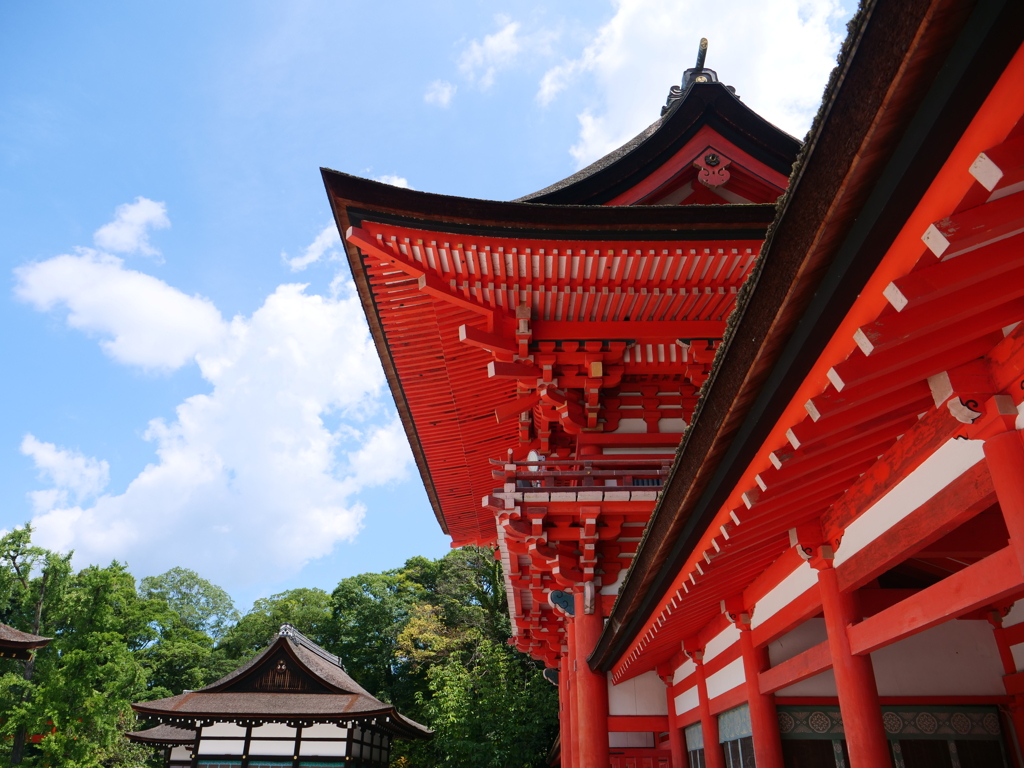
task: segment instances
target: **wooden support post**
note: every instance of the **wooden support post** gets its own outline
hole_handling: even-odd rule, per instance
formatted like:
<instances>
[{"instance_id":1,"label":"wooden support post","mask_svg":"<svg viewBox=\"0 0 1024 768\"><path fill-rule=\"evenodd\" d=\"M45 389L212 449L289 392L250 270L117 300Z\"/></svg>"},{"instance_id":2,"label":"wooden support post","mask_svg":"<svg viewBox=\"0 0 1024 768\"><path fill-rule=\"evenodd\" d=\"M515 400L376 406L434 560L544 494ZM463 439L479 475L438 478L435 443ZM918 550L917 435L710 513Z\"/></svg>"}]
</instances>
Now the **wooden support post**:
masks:
<instances>
[{"instance_id":1,"label":"wooden support post","mask_svg":"<svg viewBox=\"0 0 1024 768\"><path fill-rule=\"evenodd\" d=\"M755 761L758 768L783 768L783 754L774 694L761 694L758 675L768 668L767 648L757 648L754 644L750 623L740 626L740 645L746 682L745 682L751 721Z\"/></svg>"},{"instance_id":2,"label":"wooden support post","mask_svg":"<svg viewBox=\"0 0 1024 768\"><path fill-rule=\"evenodd\" d=\"M581 590L575 594L575 614L573 620L575 626L578 723L579 736L577 757L580 768L603 768L609 766L608 699L607 679L605 673L593 672L587 664L586 659L596 645L603 629L603 620L599 600L593 601L590 614L586 612L585 592Z\"/></svg>"},{"instance_id":3,"label":"wooden support post","mask_svg":"<svg viewBox=\"0 0 1024 768\"><path fill-rule=\"evenodd\" d=\"M690 654L695 664L701 724L704 746L705 768L725 768L724 754L720 744L719 730L717 717L712 714L707 690L705 670L703 664L703 650Z\"/></svg>"},{"instance_id":4,"label":"wooden support post","mask_svg":"<svg viewBox=\"0 0 1024 768\"><path fill-rule=\"evenodd\" d=\"M996 494L1010 537L1010 542L1015 551L1022 570L1024 570L1024 442L1020 431L1013 429L989 437L985 442L984 450Z\"/></svg>"},{"instance_id":5,"label":"wooden support post","mask_svg":"<svg viewBox=\"0 0 1024 768\"><path fill-rule=\"evenodd\" d=\"M1002 624L1002 614L994 610L990 616L994 637L1002 664L1004 668L1004 684L1007 677L1017 674L1016 665L1012 654L1011 647ZM1013 696L1013 700L1008 709L1016 738L1016 745L1024 745L1024 695L1014 694L1008 691Z\"/></svg>"},{"instance_id":6,"label":"wooden support post","mask_svg":"<svg viewBox=\"0 0 1024 768\"><path fill-rule=\"evenodd\" d=\"M839 590L835 571L830 562L811 562L818 567L818 578L838 696L852 768L871 768L890 765L889 748L882 721L880 704L871 660L869 656L856 656L852 654L847 628L858 619L852 596Z\"/></svg>"},{"instance_id":7,"label":"wooden support post","mask_svg":"<svg viewBox=\"0 0 1024 768\"><path fill-rule=\"evenodd\" d=\"M559 715L560 737L560 768L573 768L573 762L572 713L571 661L569 652L561 656L559 666Z\"/></svg>"},{"instance_id":8,"label":"wooden support post","mask_svg":"<svg viewBox=\"0 0 1024 768\"><path fill-rule=\"evenodd\" d=\"M672 694L672 674L667 673L661 676L666 688L669 742L671 754L672 768L690 768L686 749L684 732L677 722L677 716L674 698Z\"/></svg>"},{"instance_id":9,"label":"wooden support post","mask_svg":"<svg viewBox=\"0 0 1024 768\"><path fill-rule=\"evenodd\" d=\"M579 715L577 663L577 647L575 622L571 619L566 622L568 653L566 659L566 665L569 671L568 678L569 695L568 702L568 714L569 726L568 730L569 752L569 762L563 762L563 768L580 768L578 747L579 743Z\"/></svg>"}]
</instances>

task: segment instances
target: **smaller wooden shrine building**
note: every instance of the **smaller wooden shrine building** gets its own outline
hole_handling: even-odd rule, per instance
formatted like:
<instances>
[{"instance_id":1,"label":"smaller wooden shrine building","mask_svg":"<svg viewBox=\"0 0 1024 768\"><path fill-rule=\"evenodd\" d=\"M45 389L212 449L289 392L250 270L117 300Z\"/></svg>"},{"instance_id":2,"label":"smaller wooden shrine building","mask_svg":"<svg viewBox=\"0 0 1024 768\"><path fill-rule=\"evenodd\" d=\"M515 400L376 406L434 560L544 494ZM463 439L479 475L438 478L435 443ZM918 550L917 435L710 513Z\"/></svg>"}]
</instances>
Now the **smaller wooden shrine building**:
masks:
<instances>
[{"instance_id":1,"label":"smaller wooden shrine building","mask_svg":"<svg viewBox=\"0 0 1024 768\"><path fill-rule=\"evenodd\" d=\"M340 661L286 623L272 643L249 662L206 688L159 700L133 704L133 709L142 717L157 722L156 727L128 734L130 741L165 748L165 766L188 766L192 768L292 768L374 768L388 765L393 738L430 738L432 731L398 713L395 707L372 696L349 676Z\"/></svg>"},{"instance_id":2,"label":"smaller wooden shrine building","mask_svg":"<svg viewBox=\"0 0 1024 768\"><path fill-rule=\"evenodd\" d=\"M51 638L36 635L19 631L5 624L0 624L0 658L8 658L26 661L30 659L36 650L45 646L50 642Z\"/></svg>"}]
</instances>

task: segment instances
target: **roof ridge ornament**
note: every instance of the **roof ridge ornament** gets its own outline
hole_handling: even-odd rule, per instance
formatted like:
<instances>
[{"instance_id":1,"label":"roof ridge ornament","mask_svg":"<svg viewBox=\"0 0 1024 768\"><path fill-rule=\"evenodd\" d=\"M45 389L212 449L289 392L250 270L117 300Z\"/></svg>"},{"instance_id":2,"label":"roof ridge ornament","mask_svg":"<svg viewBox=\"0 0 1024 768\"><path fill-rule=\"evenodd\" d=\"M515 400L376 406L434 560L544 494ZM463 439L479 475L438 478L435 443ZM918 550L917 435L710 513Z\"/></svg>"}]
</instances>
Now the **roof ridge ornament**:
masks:
<instances>
[{"instance_id":1,"label":"roof ridge ornament","mask_svg":"<svg viewBox=\"0 0 1024 768\"><path fill-rule=\"evenodd\" d=\"M681 86L671 86L666 102L661 111L662 117L668 112L676 102L680 101L693 83L719 83L716 71L704 67L708 46L708 39L701 37L696 62L693 68L686 69L683 75ZM735 88L726 86L731 92L735 94Z\"/></svg>"}]
</instances>

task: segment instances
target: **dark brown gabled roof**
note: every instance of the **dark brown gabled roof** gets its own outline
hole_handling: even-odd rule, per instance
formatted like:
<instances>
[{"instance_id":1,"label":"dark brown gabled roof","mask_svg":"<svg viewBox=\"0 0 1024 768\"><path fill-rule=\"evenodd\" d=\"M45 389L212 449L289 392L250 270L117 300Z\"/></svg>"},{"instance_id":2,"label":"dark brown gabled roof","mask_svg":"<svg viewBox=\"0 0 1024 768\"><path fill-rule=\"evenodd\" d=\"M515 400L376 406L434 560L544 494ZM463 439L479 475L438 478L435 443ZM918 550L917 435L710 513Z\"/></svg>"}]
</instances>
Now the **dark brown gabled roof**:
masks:
<instances>
[{"instance_id":1,"label":"dark brown gabled roof","mask_svg":"<svg viewBox=\"0 0 1024 768\"><path fill-rule=\"evenodd\" d=\"M139 731L125 733L128 739L133 742L157 746L177 746L191 744L195 741L196 731L192 729L184 728L163 724L155 727Z\"/></svg>"},{"instance_id":2,"label":"dark brown gabled roof","mask_svg":"<svg viewBox=\"0 0 1024 768\"><path fill-rule=\"evenodd\" d=\"M635 639L787 404L1018 47L1024 30L1024 5L1018 0L867 0L855 17L820 111L753 276L744 287L728 332L675 464L589 665L607 672Z\"/></svg>"},{"instance_id":3,"label":"dark brown gabled roof","mask_svg":"<svg viewBox=\"0 0 1024 768\"><path fill-rule=\"evenodd\" d=\"M526 202L568 205L603 205L640 182L661 167L705 125L779 173L788 176L801 142L765 120L748 107L725 85L715 82L692 84L664 115L627 143L578 172L539 191L519 198L516 202Z\"/></svg>"},{"instance_id":4,"label":"dark brown gabled roof","mask_svg":"<svg viewBox=\"0 0 1024 768\"><path fill-rule=\"evenodd\" d=\"M394 706L381 701L357 684L345 671L339 659L318 646L288 625L284 625L275 640L262 652L238 669L205 688L154 701L136 703L131 706L139 715L166 723L188 726L202 720L286 721L377 720L379 726L393 730L398 736L408 738L427 738L433 731L399 714Z\"/></svg>"},{"instance_id":5,"label":"dark brown gabled roof","mask_svg":"<svg viewBox=\"0 0 1024 768\"><path fill-rule=\"evenodd\" d=\"M30 658L33 650L46 646L52 639L19 631L5 624L0 624L0 657L12 658L26 660Z\"/></svg>"}]
</instances>

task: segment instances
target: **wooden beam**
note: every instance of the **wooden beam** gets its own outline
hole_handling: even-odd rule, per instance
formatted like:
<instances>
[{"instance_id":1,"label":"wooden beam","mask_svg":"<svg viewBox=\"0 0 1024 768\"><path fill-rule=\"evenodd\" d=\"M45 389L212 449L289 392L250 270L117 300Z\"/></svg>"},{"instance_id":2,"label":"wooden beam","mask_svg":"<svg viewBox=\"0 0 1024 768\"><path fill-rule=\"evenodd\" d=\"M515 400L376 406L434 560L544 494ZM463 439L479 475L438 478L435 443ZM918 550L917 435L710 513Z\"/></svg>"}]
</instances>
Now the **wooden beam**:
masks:
<instances>
[{"instance_id":1,"label":"wooden beam","mask_svg":"<svg viewBox=\"0 0 1024 768\"><path fill-rule=\"evenodd\" d=\"M555 321L535 320L531 322L532 341L589 340L645 340L665 342L673 342L677 339L720 339L724 335L726 322L722 321L634 321L622 322L600 321Z\"/></svg>"},{"instance_id":2,"label":"wooden beam","mask_svg":"<svg viewBox=\"0 0 1024 768\"><path fill-rule=\"evenodd\" d=\"M669 731L669 720L667 716L611 716L607 717L609 732L655 732L660 733Z\"/></svg>"},{"instance_id":3,"label":"wooden beam","mask_svg":"<svg viewBox=\"0 0 1024 768\"><path fill-rule=\"evenodd\" d=\"M1013 194L942 219L930 225L921 238L937 257L948 258L976 249L994 240L1014 234L1024 229L1024 211L1019 200Z\"/></svg>"},{"instance_id":4,"label":"wooden beam","mask_svg":"<svg viewBox=\"0 0 1024 768\"><path fill-rule=\"evenodd\" d=\"M851 650L855 655L864 655L983 606L1003 600L1024 591L1024 581L1015 551L1011 546L1006 548L956 573L902 601L848 628Z\"/></svg>"},{"instance_id":5,"label":"wooden beam","mask_svg":"<svg viewBox=\"0 0 1024 768\"><path fill-rule=\"evenodd\" d=\"M970 167L970 173L988 192L1002 191L1013 193L1007 187L1016 187L1024 183L1024 134L1002 143L981 153Z\"/></svg>"},{"instance_id":6,"label":"wooden beam","mask_svg":"<svg viewBox=\"0 0 1024 768\"><path fill-rule=\"evenodd\" d=\"M759 687L762 694L770 694L832 668L832 660L828 642L827 640L763 672L759 673L758 680Z\"/></svg>"},{"instance_id":7,"label":"wooden beam","mask_svg":"<svg viewBox=\"0 0 1024 768\"><path fill-rule=\"evenodd\" d=\"M488 333L482 330L464 324L459 327L459 340L464 343L491 351L506 351L515 354L520 350L515 340Z\"/></svg>"},{"instance_id":8,"label":"wooden beam","mask_svg":"<svg viewBox=\"0 0 1024 768\"><path fill-rule=\"evenodd\" d=\"M996 497L986 463L981 460L923 504L837 567L837 576L840 588L844 591L855 589L869 582L903 560L941 538L992 504Z\"/></svg>"}]
</instances>

